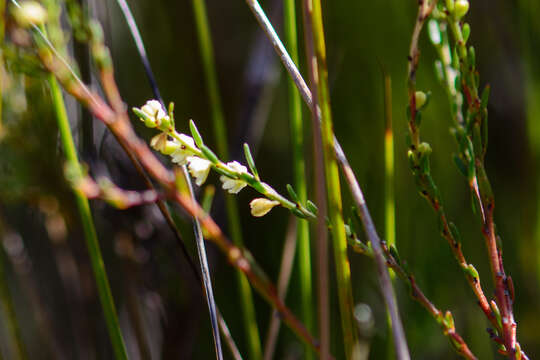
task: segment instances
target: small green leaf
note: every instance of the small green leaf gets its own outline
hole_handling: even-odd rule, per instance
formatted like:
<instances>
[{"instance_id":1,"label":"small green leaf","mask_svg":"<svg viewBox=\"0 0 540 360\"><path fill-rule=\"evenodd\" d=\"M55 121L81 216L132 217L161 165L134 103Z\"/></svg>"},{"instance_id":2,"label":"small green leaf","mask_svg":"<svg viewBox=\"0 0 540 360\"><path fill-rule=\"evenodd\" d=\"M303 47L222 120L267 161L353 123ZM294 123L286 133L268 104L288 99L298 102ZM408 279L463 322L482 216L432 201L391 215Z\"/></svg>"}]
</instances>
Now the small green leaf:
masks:
<instances>
[{"instance_id":1,"label":"small green leaf","mask_svg":"<svg viewBox=\"0 0 540 360\"><path fill-rule=\"evenodd\" d=\"M191 133L195 142L197 146L198 147L202 149L202 148L204 145L202 138L193 120L190 119L189 125Z\"/></svg>"},{"instance_id":2,"label":"small green leaf","mask_svg":"<svg viewBox=\"0 0 540 360\"><path fill-rule=\"evenodd\" d=\"M471 29L469 24L468 23L464 23L462 29L463 39L465 43L468 41L470 34Z\"/></svg>"},{"instance_id":3,"label":"small green leaf","mask_svg":"<svg viewBox=\"0 0 540 360\"><path fill-rule=\"evenodd\" d=\"M299 199L296 193L293 188L290 184L287 184L286 187L289 194L292 199L295 203L298 203L299 201Z\"/></svg>"},{"instance_id":4,"label":"small green leaf","mask_svg":"<svg viewBox=\"0 0 540 360\"><path fill-rule=\"evenodd\" d=\"M170 118L171 123L173 128L175 127L174 110L174 102L170 102L169 105L168 110L168 114Z\"/></svg>"},{"instance_id":5,"label":"small green leaf","mask_svg":"<svg viewBox=\"0 0 540 360\"><path fill-rule=\"evenodd\" d=\"M306 219L306 215L301 212L298 208L292 208L291 210L294 215L300 218L305 219Z\"/></svg>"},{"instance_id":6,"label":"small green leaf","mask_svg":"<svg viewBox=\"0 0 540 360\"><path fill-rule=\"evenodd\" d=\"M257 169L248 144L246 143L244 143L244 154L249 167L252 173L257 180L259 180L259 177Z\"/></svg>"},{"instance_id":7,"label":"small green leaf","mask_svg":"<svg viewBox=\"0 0 540 360\"><path fill-rule=\"evenodd\" d=\"M309 200L307 200L306 207L308 210L315 214L319 213L318 212L318 209L314 203Z\"/></svg>"},{"instance_id":8,"label":"small green leaf","mask_svg":"<svg viewBox=\"0 0 540 360\"><path fill-rule=\"evenodd\" d=\"M481 96L481 105L482 109L486 109L488 104L490 93L490 86L489 84L485 86Z\"/></svg>"},{"instance_id":9,"label":"small green leaf","mask_svg":"<svg viewBox=\"0 0 540 360\"><path fill-rule=\"evenodd\" d=\"M478 279L479 277L479 275L477 271L474 266L475 265L470 264L463 266L463 269L467 275L473 278L474 279Z\"/></svg>"},{"instance_id":10,"label":"small green leaf","mask_svg":"<svg viewBox=\"0 0 540 360\"><path fill-rule=\"evenodd\" d=\"M201 143L200 149L207 159L208 160L215 164L219 163L219 159L217 157L212 151L211 149L210 149L205 145Z\"/></svg>"},{"instance_id":11,"label":"small green leaf","mask_svg":"<svg viewBox=\"0 0 540 360\"><path fill-rule=\"evenodd\" d=\"M473 46L470 46L468 51L469 65L470 66L473 68L475 67L475 63L476 59L475 50Z\"/></svg>"}]
</instances>

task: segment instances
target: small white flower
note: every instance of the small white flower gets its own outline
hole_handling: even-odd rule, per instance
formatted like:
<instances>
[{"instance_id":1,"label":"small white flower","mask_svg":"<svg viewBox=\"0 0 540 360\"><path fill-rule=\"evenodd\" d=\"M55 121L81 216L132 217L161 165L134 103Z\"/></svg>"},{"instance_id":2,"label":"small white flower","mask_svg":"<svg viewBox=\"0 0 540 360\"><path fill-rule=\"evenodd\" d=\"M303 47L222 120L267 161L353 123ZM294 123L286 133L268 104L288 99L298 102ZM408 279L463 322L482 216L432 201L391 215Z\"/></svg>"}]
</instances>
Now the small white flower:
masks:
<instances>
[{"instance_id":1,"label":"small white flower","mask_svg":"<svg viewBox=\"0 0 540 360\"><path fill-rule=\"evenodd\" d=\"M167 134L163 133L162 133L153 137L150 141L150 146L154 149L161 152L165 148L167 141Z\"/></svg>"},{"instance_id":2,"label":"small white flower","mask_svg":"<svg viewBox=\"0 0 540 360\"><path fill-rule=\"evenodd\" d=\"M150 119L145 121L146 126L150 127L154 127L159 126L162 122L167 121L167 123L170 119L166 112L163 108L160 102L156 100L149 100L140 110Z\"/></svg>"},{"instance_id":3,"label":"small white flower","mask_svg":"<svg viewBox=\"0 0 540 360\"><path fill-rule=\"evenodd\" d=\"M153 137L150 142L151 147L165 155L170 155L181 148L181 145L176 141L168 140L168 135L164 132Z\"/></svg>"},{"instance_id":4,"label":"small white flower","mask_svg":"<svg viewBox=\"0 0 540 360\"><path fill-rule=\"evenodd\" d=\"M264 198L256 198L250 202L251 214L256 217L261 217L267 214L274 206L279 205L279 203L280 202L271 200Z\"/></svg>"},{"instance_id":5,"label":"small white flower","mask_svg":"<svg viewBox=\"0 0 540 360\"><path fill-rule=\"evenodd\" d=\"M233 179L226 176L222 175L219 180L223 182L222 188L232 194L236 194L244 188L248 184L244 181L239 179ZM231 168L235 171L239 173L248 173L247 168L236 161L225 164Z\"/></svg>"},{"instance_id":6,"label":"small white flower","mask_svg":"<svg viewBox=\"0 0 540 360\"><path fill-rule=\"evenodd\" d=\"M26 1L21 3L19 8L15 12L15 17L20 26L27 27L33 25L41 25L45 23L47 19L47 12L45 8L38 2L34 1Z\"/></svg>"},{"instance_id":7,"label":"small white flower","mask_svg":"<svg viewBox=\"0 0 540 360\"><path fill-rule=\"evenodd\" d=\"M187 159L189 171L195 179L197 185L200 186L205 182L209 173L212 163L208 160L193 156L189 156Z\"/></svg>"},{"instance_id":8,"label":"small white flower","mask_svg":"<svg viewBox=\"0 0 540 360\"><path fill-rule=\"evenodd\" d=\"M187 158L195 154L187 147L182 143L179 148L171 154L172 161L180 165L185 165L187 162ZM191 137L184 134L179 134L180 139L185 143L194 148L195 146L194 140Z\"/></svg>"}]
</instances>

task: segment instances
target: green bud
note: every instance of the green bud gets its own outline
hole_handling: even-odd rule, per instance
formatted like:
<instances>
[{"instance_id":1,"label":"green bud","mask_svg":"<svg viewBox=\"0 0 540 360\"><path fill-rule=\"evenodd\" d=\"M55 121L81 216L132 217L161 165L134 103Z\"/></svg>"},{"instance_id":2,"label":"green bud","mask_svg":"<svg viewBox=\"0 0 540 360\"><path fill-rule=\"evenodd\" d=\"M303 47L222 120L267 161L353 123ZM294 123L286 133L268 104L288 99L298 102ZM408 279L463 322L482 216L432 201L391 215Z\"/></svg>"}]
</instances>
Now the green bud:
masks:
<instances>
[{"instance_id":1,"label":"green bud","mask_svg":"<svg viewBox=\"0 0 540 360\"><path fill-rule=\"evenodd\" d=\"M416 91L415 94L415 101L416 107L417 109L421 109L425 104L427 99L427 97L425 93L421 91Z\"/></svg>"},{"instance_id":2,"label":"green bud","mask_svg":"<svg viewBox=\"0 0 540 360\"><path fill-rule=\"evenodd\" d=\"M468 275L474 279L478 279L479 277L479 275L477 271L473 265L472 264L468 264L463 267L463 269L466 273Z\"/></svg>"},{"instance_id":3,"label":"green bud","mask_svg":"<svg viewBox=\"0 0 540 360\"><path fill-rule=\"evenodd\" d=\"M467 23L465 23L462 28L463 39L465 43L468 41L470 34L471 29L469 24Z\"/></svg>"},{"instance_id":4,"label":"green bud","mask_svg":"<svg viewBox=\"0 0 540 360\"><path fill-rule=\"evenodd\" d=\"M427 143L426 142L422 142L418 147L418 149L419 153L423 156L431 154L432 150L431 146Z\"/></svg>"},{"instance_id":5,"label":"green bud","mask_svg":"<svg viewBox=\"0 0 540 360\"><path fill-rule=\"evenodd\" d=\"M467 13L469 9L469 4L468 0L457 0L454 5L454 9L453 13L456 19L460 19L467 14Z\"/></svg>"},{"instance_id":6,"label":"green bud","mask_svg":"<svg viewBox=\"0 0 540 360\"><path fill-rule=\"evenodd\" d=\"M446 327L450 329L454 329L455 326L453 317L450 311L447 311L445 314L444 319L443 321Z\"/></svg>"},{"instance_id":7,"label":"green bud","mask_svg":"<svg viewBox=\"0 0 540 360\"><path fill-rule=\"evenodd\" d=\"M469 61L470 66L474 67L475 65L476 56L475 55L475 50L473 46L470 46L469 49L468 53Z\"/></svg>"},{"instance_id":8,"label":"green bud","mask_svg":"<svg viewBox=\"0 0 540 360\"><path fill-rule=\"evenodd\" d=\"M454 9L454 0L446 0L446 6L448 11L452 12Z\"/></svg>"}]
</instances>

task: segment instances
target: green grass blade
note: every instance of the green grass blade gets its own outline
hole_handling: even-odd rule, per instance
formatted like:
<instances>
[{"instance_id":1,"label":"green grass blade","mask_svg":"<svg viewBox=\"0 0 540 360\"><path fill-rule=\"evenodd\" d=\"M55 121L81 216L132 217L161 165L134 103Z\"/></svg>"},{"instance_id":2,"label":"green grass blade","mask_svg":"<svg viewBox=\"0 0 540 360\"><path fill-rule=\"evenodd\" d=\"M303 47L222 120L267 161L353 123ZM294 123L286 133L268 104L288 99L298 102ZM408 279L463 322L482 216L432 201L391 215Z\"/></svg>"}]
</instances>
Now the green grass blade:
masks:
<instances>
[{"instance_id":1,"label":"green grass blade","mask_svg":"<svg viewBox=\"0 0 540 360\"><path fill-rule=\"evenodd\" d=\"M127 353L118 320L117 314L104 265L98 240L88 200L80 191L75 190L74 193L78 210L80 214L86 241L97 286L99 296L104 314L109 335L116 359L121 360L128 360ZM78 159L62 94L54 75L49 75L49 84L57 119L61 140L67 161L73 166L76 171L82 173L81 166Z\"/></svg>"},{"instance_id":2,"label":"green grass blade","mask_svg":"<svg viewBox=\"0 0 540 360\"><path fill-rule=\"evenodd\" d=\"M307 188L306 183L303 126L301 100L300 96L292 79L288 80L289 109L293 162L294 183L296 192L301 203L305 204L307 200ZM313 309L311 255L309 233L309 225L307 220L299 219L297 227L298 267L300 275L300 287L302 314L302 319L308 331L313 331ZM285 39L292 61L297 64L299 63L298 36L297 31L295 1L293 0L286 0L284 6L284 21ZM313 354L310 348L306 347L305 359L311 359Z\"/></svg>"}]
</instances>

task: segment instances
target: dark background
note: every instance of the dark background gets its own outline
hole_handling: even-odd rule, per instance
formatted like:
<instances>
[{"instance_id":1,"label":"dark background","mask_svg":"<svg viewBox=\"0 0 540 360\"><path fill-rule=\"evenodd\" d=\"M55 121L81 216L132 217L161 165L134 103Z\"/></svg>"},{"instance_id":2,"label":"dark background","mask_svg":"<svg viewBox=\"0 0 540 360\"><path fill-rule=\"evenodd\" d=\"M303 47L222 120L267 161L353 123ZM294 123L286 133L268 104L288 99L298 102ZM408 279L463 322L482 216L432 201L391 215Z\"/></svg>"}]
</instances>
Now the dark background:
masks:
<instances>
[{"instance_id":1,"label":"dark background","mask_svg":"<svg viewBox=\"0 0 540 360\"><path fill-rule=\"evenodd\" d=\"M10 90L3 98L9 134L0 142L0 213L6 252L2 256L22 333L31 358L113 358L96 292L73 199L62 175L62 161L54 119L42 78L13 75ZM452 310L458 330L479 359L499 358L486 330L487 324L445 241L439 236L436 217L417 192L406 160L406 77L407 55L418 3L411 0L349 1L324 1L329 73L335 130L362 187L379 232L384 238L384 135L382 63L392 77L396 172L397 245L425 293L440 309ZM512 275L516 290L515 314L518 325L518 338L531 360L540 354L539 322L540 248L539 200L540 120L539 24L536 18L540 5L534 1L472 0L468 19L482 84L491 84L489 145L487 167L496 198L496 224L503 241L505 268ZM198 285L155 206L118 211L96 201L92 203L106 265L130 354L139 359L128 309L136 303L154 357L206 359L214 356L206 304ZM287 101L287 77L243 0L207 0L221 92L233 158L244 163L240 146L246 140L257 152L256 160L263 179L282 193L292 180ZM188 132L187 120L193 118L208 144L214 145L208 102L190 1L130 1L165 101L174 101L178 131ZM488 298L492 292L491 275L477 215L473 214L467 185L451 159L456 146L449 132L451 120L444 90L437 81L432 67L436 56L424 32L420 42L421 54L417 88L433 93L432 101L423 115L422 136L433 147L432 172L440 190L449 216L461 230L464 252L480 273ZM115 1L91 3L102 22L114 60L116 76L123 98L129 107L141 105L153 96L125 22ZM272 279L276 280L289 213L277 208L262 219L250 217L248 202L257 194L246 188L238 196L245 243ZM452 359L457 357L434 320L408 296L406 287L398 279L396 291L413 359ZM384 359L389 340L384 309L371 259L350 252L355 302L369 304L376 319L370 359ZM106 174L124 188L139 189L143 186L117 144L96 125L93 150L81 153L94 174ZM209 251L217 302L244 356L248 358L234 273L221 254L210 244ZM282 328L275 358L301 358L302 346L288 329ZM342 358L335 279L332 272L332 352ZM255 294L259 329L264 340L270 312L270 307ZM282 24L280 0L267 0L261 3L276 25ZM298 276L294 272L287 302L299 314ZM182 234L195 255L190 222L180 211L183 223ZM81 131L79 110L71 103L71 117L76 134ZM214 202L214 217L224 224L221 194ZM138 133L148 140L153 133L133 118ZM0 344L5 359L6 329L0 326ZM349 209L351 200L344 186L345 209ZM218 177L213 173L208 180L219 188Z\"/></svg>"}]
</instances>

